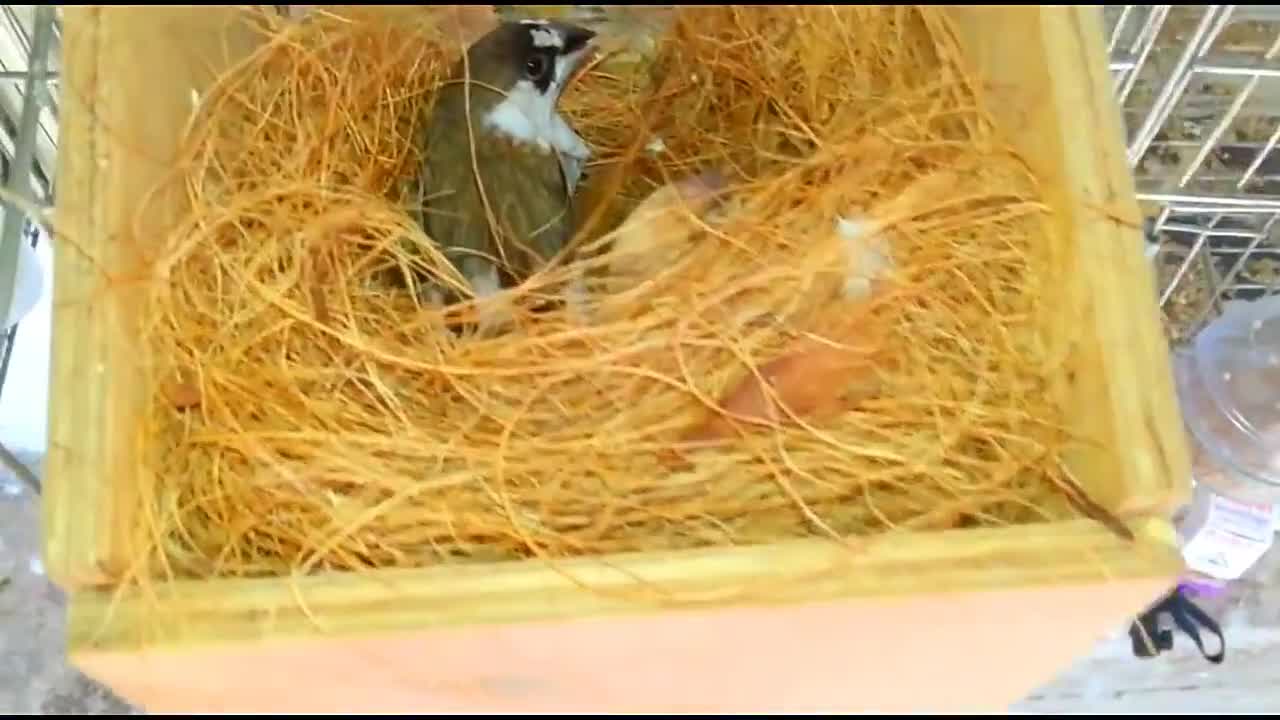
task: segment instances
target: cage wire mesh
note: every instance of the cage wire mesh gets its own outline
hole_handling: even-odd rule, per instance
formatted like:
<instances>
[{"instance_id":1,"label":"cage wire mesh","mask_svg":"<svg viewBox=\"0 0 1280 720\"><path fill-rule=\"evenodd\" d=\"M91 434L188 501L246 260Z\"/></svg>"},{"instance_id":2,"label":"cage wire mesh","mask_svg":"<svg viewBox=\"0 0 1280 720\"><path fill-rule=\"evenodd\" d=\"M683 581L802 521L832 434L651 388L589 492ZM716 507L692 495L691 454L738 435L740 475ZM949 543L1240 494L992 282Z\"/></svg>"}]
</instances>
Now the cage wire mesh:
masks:
<instances>
[{"instance_id":1,"label":"cage wire mesh","mask_svg":"<svg viewBox=\"0 0 1280 720\"><path fill-rule=\"evenodd\" d=\"M1280 291L1280 153L1274 152L1280 137L1280 6L1124 6L1104 6L1115 95L1123 110L1127 134L1127 153L1147 220L1148 252L1157 266L1159 301L1171 343L1184 343L1217 314L1225 301L1253 299Z\"/></svg>"}]
</instances>

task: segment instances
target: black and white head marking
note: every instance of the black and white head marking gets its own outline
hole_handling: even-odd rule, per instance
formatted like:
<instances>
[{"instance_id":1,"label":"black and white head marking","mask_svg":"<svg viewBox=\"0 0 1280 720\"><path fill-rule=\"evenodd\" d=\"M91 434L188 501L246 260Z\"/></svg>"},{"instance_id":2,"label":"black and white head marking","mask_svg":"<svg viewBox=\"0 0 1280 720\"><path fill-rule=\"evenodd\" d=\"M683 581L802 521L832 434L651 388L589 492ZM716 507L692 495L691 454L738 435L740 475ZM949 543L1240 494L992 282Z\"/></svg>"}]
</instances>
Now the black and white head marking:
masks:
<instances>
[{"instance_id":1,"label":"black and white head marking","mask_svg":"<svg viewBox=\"0 0 1280 720\"><path fill-rule=\"evenodd\" d=\"M521 21L519 25L522 32L515 33L516 57L523 63L521 79L531 82L539 91L550 95L553 100L557 100L569 77L581 62L595 33L587 29L565 23L538 19Z\"/></svg>"},{"instance_id":2,"label":"black and white head marking","mask_svg":"<svg viewBox=\"0 0 1280 720\"><path fill-rule=\"evenodd\" d=\"M549 26L548 21L540 19L521 20L521 25L527 26L535 48L553 48L560 51L564 46L564 40L560 32Z\"/></svg>"},{"instance_id":3,"label":"black and white head marking","mask_svg":"<svg viewBox=\"0 0 1280 720\"><path fill-rule=\"evenodd\" d=\"M486 115L485 121L488 126L518 140L535 144L547 151L554 149L564 156L584 160L590 155L586 145L558 114L556 107L561 94L569 79L586 56L595 32L562 22L543 20L525 20L515 24L510 35L510 58L519 64L514 83L507 91L507 96Z\"/></svg>"}]
</instances>

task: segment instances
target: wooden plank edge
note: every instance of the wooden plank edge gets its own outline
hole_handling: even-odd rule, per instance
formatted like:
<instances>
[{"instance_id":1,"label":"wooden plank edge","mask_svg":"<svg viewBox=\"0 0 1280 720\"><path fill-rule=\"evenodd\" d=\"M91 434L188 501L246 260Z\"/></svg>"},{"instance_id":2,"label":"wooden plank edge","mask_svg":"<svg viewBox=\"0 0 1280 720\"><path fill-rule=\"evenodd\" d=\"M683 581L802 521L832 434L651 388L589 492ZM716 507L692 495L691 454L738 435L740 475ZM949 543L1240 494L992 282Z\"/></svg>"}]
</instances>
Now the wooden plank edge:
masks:
<instances>
[{"instance_id":1,"label":"wooden plank edge","mask_svg":"<svg viewBox=\"0 0 1280 720\"><path fill-rule=\"evenodd\" d=\"M1149 578L1096 584L857 599L789 606L729 608L497 626L413 629L360 637L271 638L255 643L79 653L76 662L87 672L152 712L503 712L508 713L637 711L723 713L870 711L884 712L955 711L1003 712L1070 665L1166 587L1166 580ZM1045 620L1052 617L1057 633L1045 638Z\"/></svg>"},{"instance_id":2,"label":"wooden plank edge","mask_svg":"<svg viewBox=\"0 0 1280 720\"><path fill-rule=\"evenodd\" d=\"M171 160L146 132L128 121L140 101L189 107L190 94L208 85L219 67L228 67L255 46L241 23L246 7L229 5L194 14L191 7L105 9L91 6L67 9L64 57L64 114L59 172L58 214L75 248L62 247L55 260L54 358L51 379L49 488L45 500L44 554L54 580L65 588L109 586L130 573L147 535L141 491L149 477L140 461L144 452L145 358L137 355L137 304L109 287L112 281L132 282L145 237L134 237L139 198L154 192L180 197L180 188L170 183ZM214 29L181 48L192 55L175 59L168 76L152 75L142 86L113 81L112 73L152 62L157 51L142 40L159 32L170 38L190 30L194 18ZM153 208L157 224L175 207L160 201ZM179 127L187 118L174 116Z\"/></svg>"},{"instance_id":3,"label":"wooden plank edge","mask_svg":"<svg viewBox=\"0 0 1280 720\"><path fill-rule=\"evenodd\" d=\"M1117 446L1125 470L1128 498L1117 511L1122 514L1171 513L1190 496L1190 464L1174 389L1168 347L1162 333L1153 276L1141 251L1141 216L1136 199L1134 182L1125 157L1121 119L1112 97L1100 8L1087 6L1041 6L1041 33L1049 75L1055 79L1052 98L1070 138L1064 140L1063 170L1072 186L1072 206L1061 210L1070 213L1083 250L1082 269L1098 311L1093 314L1108 379L1110 412L1119 422L1115 427Z\"/></svg>"},{"instance_id":4,"label":"wooden plank edge","mask_svg":"<svg viewBox=\"0 0 1280 720\"><path fill-rule=\"evenodd\" d=\"M100 230L104 222L102 178L98 168L103 139L96 118L102 104L98 80L101 70L103 7L71 6L64 9L64 108L57 168L58 195L54 227L55 235L53 325L50 388L49 452L42 496L43 531L43 561L51 578L65 589L104 584L108 579L102 568L103 547L109 540L112 501L101 476L107 467L105 420L112 392L98 363L107 361L109 323L103 303L93 301L103 248L108 240Z\"/></svg>"},{"instance_id":5,"label":"wooden plank edge","mask_svg":"<svg viewBox=\"0 0 1280 720\"><path fill-rule=\"evenodd\" d=\"M1150 517L1137 525L1138 542L1126 543L1091 521L894 536L868 542L856 550L825 540L800 540L755 547L636 554L568 560L553 568L540 561L335 574L291 579L233 579L175 582L147 593L83 590L71 594L68 636L72 653L246 642L285 637L326 637L440 627L549 621L700 608L795 604L889 595L928 594L1062 584L1101 583L1126 578L1173 578L1182 566L1168 521Z\"/></svg>"}]
</instances>

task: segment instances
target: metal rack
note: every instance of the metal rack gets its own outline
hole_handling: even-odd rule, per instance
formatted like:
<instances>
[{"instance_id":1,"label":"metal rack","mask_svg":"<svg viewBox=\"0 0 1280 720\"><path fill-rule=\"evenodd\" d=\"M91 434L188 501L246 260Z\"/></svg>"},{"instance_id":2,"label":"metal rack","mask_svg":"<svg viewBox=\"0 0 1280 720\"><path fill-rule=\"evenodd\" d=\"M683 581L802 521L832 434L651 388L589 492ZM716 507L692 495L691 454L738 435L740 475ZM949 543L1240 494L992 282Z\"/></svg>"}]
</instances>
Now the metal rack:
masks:
<instances>
[{"instance_id":1,"label":"metal rack","mask_svg":"<svg viewBox=\"0 0 1280 720\"><path fill-rule=\"evenodd\" d=\"M1128 157L1148 219L1148 253L1155 260L1160 278L1159 299L1174 343L1186 340L1219 312L1224 301L1251 299L1280 291L1280 155L1275 150L1280 140L1280 6L1124 6L1105 6L1112 74L1126 123Z\"/></svg>"}]
</instances>

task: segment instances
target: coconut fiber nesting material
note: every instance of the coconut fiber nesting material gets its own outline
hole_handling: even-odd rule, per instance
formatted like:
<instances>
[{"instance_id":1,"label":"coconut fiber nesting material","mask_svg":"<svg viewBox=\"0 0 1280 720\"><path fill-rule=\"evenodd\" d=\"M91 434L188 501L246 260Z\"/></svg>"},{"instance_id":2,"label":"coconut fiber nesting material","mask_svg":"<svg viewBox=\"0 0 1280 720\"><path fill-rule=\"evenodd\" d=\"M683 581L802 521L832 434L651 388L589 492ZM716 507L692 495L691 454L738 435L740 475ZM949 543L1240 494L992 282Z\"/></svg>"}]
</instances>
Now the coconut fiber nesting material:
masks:
<instances>
[{"instance_id":1,"label":"coconut fiber nesting material","mask_svg":"<svg viewBox=\"0 0 1280 720\"><path fill-rule=\"evenodd\" d=\"M412 215L406 181L424 161L418 142L437 85L466 42L493 22L485 10L365 12L313 12L301 21L261 18L262 47L204 93L184 141L181 171L191 208L150 260L146 337L153 393L145 428L146 575L238 576L751 544L808 536L837 538L1059 519L1083 502L1060 461L1069 439L1052 387L1066 352L1063 339L1046 336L1039 299L1055 281L1044 207L1024 166L1006 147L967 76L941 10L925 7L723 7L676 9L644 58L620 61L622 41L601 34L602 53L568 90L561 106L593 152L577 202L581 226L576 254L505 296L516 320L507 332L477 337L446 325L477 310L471 302L448 308L421 302L399 280L409 269L447 271ZM545 303L576 277L587 289L576 312Z\"/></svg>"}]
</instances>

